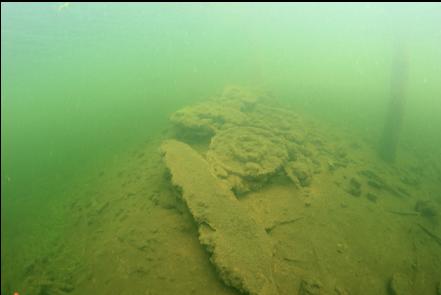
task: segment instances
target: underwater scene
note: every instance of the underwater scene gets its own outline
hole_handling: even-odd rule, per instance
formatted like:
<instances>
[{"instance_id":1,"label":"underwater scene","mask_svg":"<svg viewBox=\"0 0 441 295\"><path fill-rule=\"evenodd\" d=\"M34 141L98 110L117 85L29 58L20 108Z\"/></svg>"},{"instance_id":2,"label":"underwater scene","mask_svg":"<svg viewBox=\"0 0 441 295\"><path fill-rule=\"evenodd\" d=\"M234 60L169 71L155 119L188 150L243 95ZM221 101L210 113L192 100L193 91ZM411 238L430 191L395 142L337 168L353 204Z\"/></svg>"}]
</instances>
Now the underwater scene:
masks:
<instances>
[{"instance_id":1,"label":"underwater scene","mask_svg":"<svg viewBox=\"0 0 441 295\"><path fill-rule=\"evenodd\" d=\"M96 3L54 2L50 3L1 3L1 295L165 294L338 295L441 295L441 3Z\"/></svg>"}]
</instances>

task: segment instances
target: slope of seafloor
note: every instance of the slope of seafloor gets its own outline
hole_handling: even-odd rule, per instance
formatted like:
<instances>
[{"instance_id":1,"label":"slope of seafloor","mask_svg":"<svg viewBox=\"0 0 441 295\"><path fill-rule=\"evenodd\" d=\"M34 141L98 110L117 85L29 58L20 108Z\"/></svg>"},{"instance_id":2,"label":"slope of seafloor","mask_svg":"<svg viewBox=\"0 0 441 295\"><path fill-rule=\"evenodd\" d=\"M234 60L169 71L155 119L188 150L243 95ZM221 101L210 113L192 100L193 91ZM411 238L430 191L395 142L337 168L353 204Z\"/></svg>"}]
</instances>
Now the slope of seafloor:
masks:
<instances>
[{"instance_id":1,"label":"slope of seafloor","mask_svg":"<svg viewBox=\"0 0 441 295\"><path fill-rule=\"evenodd\" d=\"M159 148L165 139L176 138L185 142L213 167L213 173L235 194L243 214L261 224L272 248L272 279L278 294L439 294L441 286L440 204L441 200L441 166L439 160L427 154L417 158L413 153L401 150L396 165L385 164L376 158L374 141L347 129L337 128L297 113L291 124L297 124L294 150L270 155L281 164L274 168L266 164L271 162L263 155L259 162L242 169L234 159L257 159L256 150L245 145L234 151L237 156L218 161L233 150L227 143L219 150L209 146L212 138L222 139L227 128L242 128L248 134L236 136L247 143L260 142L260 136L251 129L277 123L277 119L264 121L267 108L253 107L254 97L239 92L241 109L246 111L247 118L238 113L231 119L228 103L217 109L203 104L196 110L204 122L195 122L185 115L195 110L190 107L182 114L172 117L173 126L166 132L96 168L92 175L80 176L68 194L69 203L63 209L67 217L62 238L48 257L41 257L32 262L23 274L23 286L19 294L240 294L236 284L227 285L199 239L198 220L182 200L182 192L174 188ZM253 156L242 156L243 150L252 150ZM231 100L231 108L236 108L236 96ZM262 141L268 146L276 141ZM284 115L276 110L270 114Z\"/></svg>"}]
</instances>

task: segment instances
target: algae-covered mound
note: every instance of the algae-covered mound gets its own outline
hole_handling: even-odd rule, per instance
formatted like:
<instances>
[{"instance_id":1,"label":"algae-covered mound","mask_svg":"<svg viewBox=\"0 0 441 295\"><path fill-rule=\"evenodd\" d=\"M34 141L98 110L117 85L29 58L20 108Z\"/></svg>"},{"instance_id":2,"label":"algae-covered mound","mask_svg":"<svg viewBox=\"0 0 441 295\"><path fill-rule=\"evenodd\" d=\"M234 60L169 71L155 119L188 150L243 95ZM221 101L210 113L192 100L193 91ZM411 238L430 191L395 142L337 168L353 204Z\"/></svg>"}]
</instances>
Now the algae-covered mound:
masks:
<instances>
[{"instance_id":1,"label":"algae-covered mound","mask_svg":"<svg viewBox=\"0 0 441 295\"><path fill-rule=\"evenodd\" d=\"M252 112L249 113L249 119L248 121L250 126L262 128L269 130L274 133L287 139L299 143L304 141L304 136L305 132L303 123L298 115L294 112L277 107L270 106L262 103L256 105Z\"/></svg>"},{"instance_id":2,"label":"algae-covered mound","mask_svg":"<svg viewBox=\"0 0 441 295\"><path fill-rule=\"evenodd\" d=\"M208 162L187 144L174 140L168 140L162 144L163 157L166 165L170 171L172 184L178 188L184 201L198 226L200 241L211 255L210 259L224 283L237 289L247 294L262 295L278 294L273 278L272 269L272 258L273 252L271 243L263 227L255 220L249 214L223 182L211 173Z\"/></svg>"},{"instance_id":3,"label":"algae-covered mound","mask_svg":"<svg viewBox=\"0 0 441 295\"><path fill-rule=\"evenodd\" d=\"M193 106L186 107L172 114L170 118L176 129L178 134L185 137L211 137L219 131L232 127L246 125L249 118L247 113L253 110L257 102L265 96L265 94L251 91L245 88L234 86L230 86L225 88L223 92L218 96Z\"/></svg>"},{"instance_id":4,"label":"algae-covered mound","mask_svg":"<svg viewBox=\"0 0 441 295\"><path fill-rule=\"evenodd\" d=\"M264 178L273 174L285 163L288 157L288 153L283 140L264 129L252 127L234 127L225 130L214 136L211 142L207 157L216 175L220 177L229 179L230 183L234 189L237 189L242 180L257 180L264 181ZM239 178L238 182L233 181Z\"/></svg>"},{"instance_id":5,"label":"algae-covered mound","mask_svg":"<svg viewBox=\"0 0 441 295\"><path fill-rule=\"evenodd\" d=\"M227 86L223 91L220 97L215 100L223 104L240 110L244 112L248 112L254 109L254 106L260 101L267 98L268 94L263 92L252 91L249 89L237 86Z\"/></svg>"},{"instance_id":6,"label":"algae-covered mound","mask_svg":"<svg viewBox=\"0 0 441 295\"><path fill-rule=\"evenodd\" d=\"M212 171L217 176L225 180L231 189L238 195L259 189L264 185L271 176L275 175L280 171L284 173L299 187L309 186L312 178L312 171L317 171L318 160L313 158L310 141L314 139L313 135L305 129L305 123L299 115L294 112L274 106L274 101L268 93L250 90L242 87L232 86L225 88L221 94L204 102L184 108L176 112L170 117L175 129L175 136L188 142L201 138L211 141L208 149L207 156Z\"/></svg>"},{"instance_id":7,"label":"algae-covered mound","mask_svg":"<svg viewBox=\"0 0 441 295\"><path fill-rule=\"evenodd\" d=\"M239 125L245 121L246 117L241 111L231 107L222 105L221 103L213 101L202 103L195 106L187 107L172 114L171 119L172 123L178 128L178 132L181 133L192 136L210 137L220 130L229 127Z\"/></svg>"}]
</instances>

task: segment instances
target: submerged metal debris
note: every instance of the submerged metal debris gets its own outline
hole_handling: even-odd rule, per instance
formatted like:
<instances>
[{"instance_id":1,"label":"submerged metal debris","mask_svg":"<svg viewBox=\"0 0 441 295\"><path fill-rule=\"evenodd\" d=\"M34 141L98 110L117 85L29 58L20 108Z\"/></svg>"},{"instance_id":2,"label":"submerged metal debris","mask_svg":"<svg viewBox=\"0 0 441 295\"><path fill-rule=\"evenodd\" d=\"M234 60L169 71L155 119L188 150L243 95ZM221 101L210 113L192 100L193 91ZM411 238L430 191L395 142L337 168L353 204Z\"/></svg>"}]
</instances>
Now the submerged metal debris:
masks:
<instances>
[{"instance_id":1,"label":"submerged metal debris","mask_svg":"<svg viewBox=\"0 0 441 295\"><path fill-rule=\"evenodd\" d=\"M263 295L278 294L273 278L272 267L272 245L263 227L249 215L232 193L218 178L211 174L208 162L187 144L174 140L170 140L163 143L162 148L165 163L170 172L172 184L180 190L182 197L198 226L199 230L199 239L201 243L211 255L210 259L224 283L248 294Z\"/></svg>"}]
</instances>

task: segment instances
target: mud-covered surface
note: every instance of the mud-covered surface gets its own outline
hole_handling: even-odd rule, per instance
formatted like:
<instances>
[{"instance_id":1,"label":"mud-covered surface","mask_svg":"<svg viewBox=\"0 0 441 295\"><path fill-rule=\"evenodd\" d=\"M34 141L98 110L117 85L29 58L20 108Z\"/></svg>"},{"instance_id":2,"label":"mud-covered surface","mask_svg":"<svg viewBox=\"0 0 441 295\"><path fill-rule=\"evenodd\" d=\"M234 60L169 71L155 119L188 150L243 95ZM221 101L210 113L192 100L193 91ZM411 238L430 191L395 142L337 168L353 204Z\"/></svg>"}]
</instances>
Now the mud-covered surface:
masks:
<instances>
[{"instance_id":1,"label":"mud-covered surface","mask_svg":"<svg viewBox=\"0 0 441 295\"><path fill-rule=\"evenodd\" d=\"M194 106L188 106L172 115L167 134L153 138L144 144L115 158L76 180L77 185L65 192L70 204L57 208L66 215L59 238L45 255L37 255L25 265L16 264L18 276L11 285L4 282L2 272L2 290L27 294L238 294L242 292L268 294L440 294L441 274L441 166L438 158L429 154L417 158L410 150L400 149L396 164L387 164L378 159L375 151L376 141L371 137L364 137L349 129L336 128L288 108L278 106L270 95L230 86L219 95ZM271 248L271 263L273 292L264 293L240 283L246 276L259 281L252 273L243 274L244 266L240 259L230 262L224 273L215 259L209 242L201 241L201 230L212 234L217 225L212 225L209 216L225 215L212 206L206 220L200 218L182 198L186 188L176 189L160 151L161 144L167 139L176 139L192 149L208 167L202 172L196 165L182 161L181 172L211 174L194 180L206 185L207 177L219 183L238 207L227 213L239 215L237 220L254 220L262 230L264 243L248 249L237 249L244 234L231 223L222 229L233 242L228 244L232 251L254 251L268 242ZM261 256L253 252L258 264L267 258L266 249ZM205 197L219 196L208 185ZM259 241L254 234L249 241Z\"/></svg>"}]
</instances>

